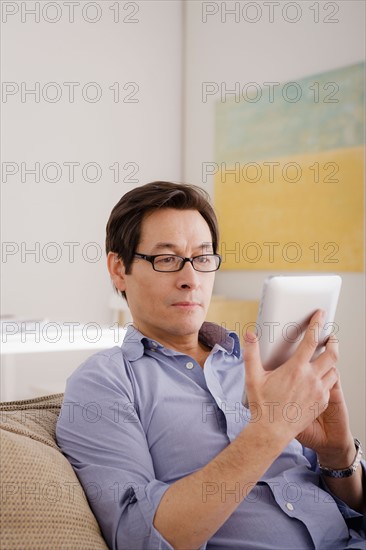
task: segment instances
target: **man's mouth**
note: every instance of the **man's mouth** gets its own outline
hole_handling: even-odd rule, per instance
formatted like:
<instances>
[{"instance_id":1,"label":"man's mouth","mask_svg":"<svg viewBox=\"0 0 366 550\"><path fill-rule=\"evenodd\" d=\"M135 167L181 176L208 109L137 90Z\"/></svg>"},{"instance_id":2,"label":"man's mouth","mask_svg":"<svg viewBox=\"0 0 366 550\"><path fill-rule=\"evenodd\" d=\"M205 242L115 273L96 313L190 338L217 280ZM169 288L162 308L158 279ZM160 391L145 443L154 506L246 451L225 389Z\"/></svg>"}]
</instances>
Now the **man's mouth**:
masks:
<instances>
[{"instance_id":1,"label":"man's mouth","mask_svg":"<svg viewBox=\"0 0 366 550\"><path fill-rule=\"evenodd\" d=\"M175 307L185 309L194 309L202 306L201 305L201 304L197 302L189 301L178 301L180 302L173 303L172 306Z\"/></svg>"}]
</instances>

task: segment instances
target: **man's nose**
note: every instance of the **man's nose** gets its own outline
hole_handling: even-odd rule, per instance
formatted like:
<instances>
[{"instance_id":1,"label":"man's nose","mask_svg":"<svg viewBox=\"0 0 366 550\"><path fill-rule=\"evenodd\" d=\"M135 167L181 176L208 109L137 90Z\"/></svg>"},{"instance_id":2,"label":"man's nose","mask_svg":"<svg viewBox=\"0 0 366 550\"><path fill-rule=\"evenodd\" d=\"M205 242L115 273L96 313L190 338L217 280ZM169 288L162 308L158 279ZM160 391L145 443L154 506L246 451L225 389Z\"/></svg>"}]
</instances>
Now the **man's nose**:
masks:
<instances>
[{"instance_id":1,"label":"man's nose","mask_svg":"<svg viewBox=\"0 0 366 550\"><path fill-rule=\"evenodd\" d=\"M177 283L180 288L195 288L199 286L199 273L195 270L190 262L186 262L181 270L176 274L178 275L177 279Z\"/></svg>"}]
</instances>

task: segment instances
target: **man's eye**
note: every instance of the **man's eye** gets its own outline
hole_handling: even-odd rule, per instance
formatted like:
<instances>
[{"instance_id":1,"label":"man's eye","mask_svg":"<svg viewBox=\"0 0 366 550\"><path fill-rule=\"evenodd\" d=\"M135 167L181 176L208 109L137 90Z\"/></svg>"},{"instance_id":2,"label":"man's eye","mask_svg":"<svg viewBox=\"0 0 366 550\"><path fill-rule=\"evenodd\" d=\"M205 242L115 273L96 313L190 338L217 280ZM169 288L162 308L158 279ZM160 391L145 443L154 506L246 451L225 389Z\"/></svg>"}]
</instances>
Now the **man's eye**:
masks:
<instances>
[{"instance_id":1,"label":"man's eye","mask_svg":"<svg viewBox=\"0 0 366 550\"><path fill-rule=\"evenodd\" d=\"M159 264L167 264L174 263L178 260L173 256L163 256L165 257L156 258L155 262L156 261Z\"/></svg>"},{"instance_id":2,"label":"man's eye","mask_svg":"<svg viewBox=\"0 0 366 550\"><path fill-rule=\"evenodd\" d=\"M203 256L200 256L196 257L196 261L199 261L197 262L203 264L207 263L210 263L211 259L209 256L201 255Z\"/></svg>"}]
</instances>

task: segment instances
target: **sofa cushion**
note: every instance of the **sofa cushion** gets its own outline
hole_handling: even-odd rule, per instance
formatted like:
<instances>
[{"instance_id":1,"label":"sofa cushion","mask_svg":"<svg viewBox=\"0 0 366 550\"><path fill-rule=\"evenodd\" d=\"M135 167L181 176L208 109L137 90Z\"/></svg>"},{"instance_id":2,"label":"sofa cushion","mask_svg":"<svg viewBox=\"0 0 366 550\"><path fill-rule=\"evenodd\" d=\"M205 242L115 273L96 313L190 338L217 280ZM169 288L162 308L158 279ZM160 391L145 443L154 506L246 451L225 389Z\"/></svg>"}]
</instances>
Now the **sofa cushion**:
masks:
<instances>
[{"instance_id":1,"label":"sofa cushion","mask_svg":"<svg viewBox=\"0 0 366 550\"><path fill-rule=\"evenodd\" d=\"M55 428L63 398L63 393L29 400L0 403L1 495L0 527L1 531L1 547L8 550L62 550L107 550L95 518L91 511L84 492L71 466L58 447L55 438Z\"/></svg>"}]
</instances>

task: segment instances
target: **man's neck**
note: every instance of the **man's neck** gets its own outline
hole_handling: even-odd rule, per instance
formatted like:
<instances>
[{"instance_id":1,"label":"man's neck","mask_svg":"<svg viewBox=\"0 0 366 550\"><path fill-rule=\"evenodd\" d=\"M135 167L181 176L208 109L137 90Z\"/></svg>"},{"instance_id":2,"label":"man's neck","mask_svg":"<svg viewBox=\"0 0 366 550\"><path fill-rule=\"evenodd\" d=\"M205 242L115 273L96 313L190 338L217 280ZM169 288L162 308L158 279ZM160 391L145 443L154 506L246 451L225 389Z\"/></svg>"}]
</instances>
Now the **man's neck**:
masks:
<instances>
[{"instance_id":1,"label":"man's neck","mask_svg":"<svg viewBox=\"0 0 366 550\"><path fill-rule=\"evenodd\" d=\"M201 341L200 342L198 334L181 335L153 334L148 334L149 331L144 331L139 329L145 336L157 341L165 347L189 356L196 360L201 366L203 368L205 361L211 350L211 348Z\"/></svg>"}]
</instances>

